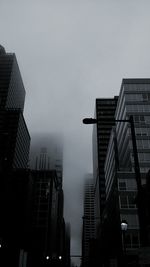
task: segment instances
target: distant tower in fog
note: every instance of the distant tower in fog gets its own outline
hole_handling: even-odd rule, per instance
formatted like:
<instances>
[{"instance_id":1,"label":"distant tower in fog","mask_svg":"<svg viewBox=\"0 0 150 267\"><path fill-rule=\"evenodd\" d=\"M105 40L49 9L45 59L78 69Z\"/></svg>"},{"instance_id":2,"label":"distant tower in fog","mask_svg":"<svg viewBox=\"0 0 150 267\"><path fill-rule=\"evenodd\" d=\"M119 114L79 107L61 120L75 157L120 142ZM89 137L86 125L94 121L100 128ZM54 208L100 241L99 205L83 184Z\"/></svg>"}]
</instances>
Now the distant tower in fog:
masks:
<instances>
[{"instance_id":1,"label":"distant tower in fog","mask_svg":"<svg viewBox=\"0 0 150 267\"><path fill-rule=\"evenodd\" d=\"M61 138L62 137L57 135L51 134L35 134L32 139L30 154L30 168L33 170L56 170L58 179L58 180L62 185L63 167L63 146Z\"/></svg>"}]
</instances>

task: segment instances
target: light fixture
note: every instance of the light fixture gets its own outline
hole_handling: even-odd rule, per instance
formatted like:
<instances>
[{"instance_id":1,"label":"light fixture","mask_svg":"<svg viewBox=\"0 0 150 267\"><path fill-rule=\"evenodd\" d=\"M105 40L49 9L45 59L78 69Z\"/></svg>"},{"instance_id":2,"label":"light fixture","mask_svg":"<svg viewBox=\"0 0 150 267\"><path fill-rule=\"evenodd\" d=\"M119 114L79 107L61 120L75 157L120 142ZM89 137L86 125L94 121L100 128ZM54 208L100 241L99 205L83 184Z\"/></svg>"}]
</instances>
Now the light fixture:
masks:
<instances>
[{"instance_id":1,"label":"light fixture","mask_svg":"<svg viewBox=\"0 0 150 267\"><path fill-rule=\"evenodd\" d=\"M128 224L126 220L122 220L121 223L121 230L123 231L127 231L128 225Z\"/></svg>"}]
</instances>

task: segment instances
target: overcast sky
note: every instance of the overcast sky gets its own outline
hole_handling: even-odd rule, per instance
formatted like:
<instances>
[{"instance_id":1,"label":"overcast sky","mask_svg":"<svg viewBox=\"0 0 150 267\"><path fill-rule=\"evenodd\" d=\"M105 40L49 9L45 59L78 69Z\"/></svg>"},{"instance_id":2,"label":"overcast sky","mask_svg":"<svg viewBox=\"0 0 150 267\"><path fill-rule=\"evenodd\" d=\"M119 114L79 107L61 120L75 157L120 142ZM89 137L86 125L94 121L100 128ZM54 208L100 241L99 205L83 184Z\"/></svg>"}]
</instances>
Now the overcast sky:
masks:
<instances>
[{"instance_id":1,"label":"overcast sky","mask_svg":"<svg viewBox=\"0 0 150 267\"><path fill-rule=\"evenodd\" d=\"M65 147L64 152L64 181L65 203L65 214L66 220L72 222L72 253L76 254L80 253L79 239L81 231L82 204L82 188L84 173L92 171L91 138L92 127L88 126L82 125L82 118L88 116L92 117L94 113L95 98L102 97L112 97L119 93L122 78L143 77L150 78L150 1L144 0L67 0L0 0L0 39L7 52L15 52L17 57L26 91L26 102L24 115L32 138L32 132L62 132L64 136Z\"/></svg>"}]
</instances>

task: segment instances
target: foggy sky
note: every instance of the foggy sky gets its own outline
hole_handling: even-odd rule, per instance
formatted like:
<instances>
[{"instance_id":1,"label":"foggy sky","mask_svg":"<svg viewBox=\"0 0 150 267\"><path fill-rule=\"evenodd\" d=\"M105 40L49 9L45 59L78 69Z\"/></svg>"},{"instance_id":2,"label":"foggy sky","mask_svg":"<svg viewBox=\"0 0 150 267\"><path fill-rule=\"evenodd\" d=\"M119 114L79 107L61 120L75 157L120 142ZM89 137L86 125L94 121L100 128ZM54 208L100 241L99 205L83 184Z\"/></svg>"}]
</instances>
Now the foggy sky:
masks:
<instances>
[{"instance_id":1,"label":"foggy sky","mask_svg":"<svg viewBox=\"0 0 150 267\"><path fill-rule=\"evenodd\" d=\"M23 80L26 91L25 113L25 117L31 136L35 132L43 133L46 132L61 132L64 137L64 181L65 203L65 214L66 220L72 222L72 253L76 254L80 253L80 247L79 242L81 231L82 203L82 194L83 178L85 173L92 171L92 151L91 138L92 126L88 126L82 125L82 118L88 116L92 117L94 113L95 98L100 97L112 97L119 94L120 87L122 78L140 78L150 77L150 58L149 54L150 40L150 19L149 15L150 5L150 0L103 0L14 0L0 0L0 42L5 48L7 52L15 52L17 57Z\"/></svg>"}]
</instances>

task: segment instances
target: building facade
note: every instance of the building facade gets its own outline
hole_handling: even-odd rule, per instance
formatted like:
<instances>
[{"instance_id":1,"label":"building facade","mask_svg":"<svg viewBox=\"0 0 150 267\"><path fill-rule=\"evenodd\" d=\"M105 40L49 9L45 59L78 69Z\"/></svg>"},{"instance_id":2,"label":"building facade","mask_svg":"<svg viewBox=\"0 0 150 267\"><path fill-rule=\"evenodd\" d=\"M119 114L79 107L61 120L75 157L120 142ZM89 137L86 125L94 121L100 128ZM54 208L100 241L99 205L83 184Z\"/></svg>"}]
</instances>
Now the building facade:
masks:
<instances>
[{"instance_id":1,"label":"building facade","mask_svg":"<svg viewBox=\"0 0 150 267\"><path fill-rule=\"evenodd\" d=\"M29 194L28 196L30 180L28 173L28 162L30 142L30 137L23 115L25 96L25 91L21 75L15 54L6 53L5 49L0 45L0 192L1 190L0 199L0 210L1 216L0 229L1 255L0 260L5 260L5 266L18 266L21 253L24 253L27 248L27 241L25 237L27 233L27 219L28 215L27 208L27 203L29 199Z\"/></svg>"},{"instance_id":2,"label":"building facade","mask_svg":"<svg viewBox=\"0 0 150 267\"><path fill-rule=\"evenodd\" d=\"M100 224L100 220L105 206L106 198L105 178L104 171L105 158L106 158L107 151L110 135L112 127L114 124L114 119L117 103L117 97L113 97L115 98L101 99L102 98L96 99L95 108L95 117L97 120L97 124L94 125L93 132L93 169L94 181L95 203L96 215L97 219L96 222L97 228L96 226L97 235L100 230L99 228Z\"/></svg>"},{"instance_id":3,"label":"building facade","mask_svg":"<svg viewBox=\"0 0 150 267\"><path fill-rule=\"evenodd\" d=\"M0 47L0 97L0 108L5 109L21 109L23 112L24 107L25 93L25 91L21 75L17 61L16 57L14 53L6 53L5 49L1 46Z\"/></svg>"},{"instance_id":4,"label":"building facade","mask_svg":"<svg viewBox=\"0 0 150 267\"><path fill-rule=\"evenodd\" d=\"M6 53L4 48L0 45L0 171L11 169L22 168L28 168L28 162L30 142L30 137L23 115L24 104L25 98L25 91L19 68L15 54Z\"/></svg>"},{"instance_id":5,"label":"building facade","mask_svg":"<svg viewBox=\"0 0 150 267\"><path fill-rule=\"evenodd\" d=\"M47 261L47 257L51 257L57 255L57 235L58 203L58 184L56 172L51 170L42 170L36 171L36 170L31 172L33 182L32 205L32 209L30 235L31 239L30 244L29 257L28 261L29 266L41 266L39 265Z\"/></svg>"},{"instance_id":6,"label":"building facade","mask_svg":"<svg viewBox=\"0 0 150 267\"><path fill-rule=\"evenodd\" d=\"M64 197L62 185L63 167L62 144L60 140L56 135L48 134L37 134L33 136L31 145L30 156L30 165L31 171L34 181L33 204L32 231L30 232L35 233L35 237L33 237L33 240L36 240L33 245L34 250L30 254L30 259L34 259L34 262L30 261L30 266L39 266L43 264L42 262L47 259L47 264L61 264L61 266L65 266L66 253L65 248L66 247L65 240L65 222L63 216L64 201ZM37 261L37 251L39 251L39 258ZM51 188L51 183L53 180L53 185ZM43 222L43 227L39 224ZM50 244L48 245L46 249L45 244Z\"/></svg>"},{"instance_id":7,"label":"building facade","mask_svg":"<svg viewBox=\"0 0 150 267\"><path fill-rule=\"evenodd\" d=\"M117 192L116 202L113 204L118 206L118 233L119 231L119 220L121 226L121 221L125 220L128 224L128 228L125 237L124 244L121 245L126 247L127 259L131 266L136 266L139 262L140 247L147 246L149 241L147 237L150 233L145 231L148 226L146 220L147 212L145 208L147 205L146 199L141 192L145 192L146 179L150 166L150 79L123 79L115 115L116 125L111 133L104 167L105 173L106 197L106 203L107 203L104 214L107 218L110 205L111 207L114 192ZM137 168L135 160L134 138L136 142L139 167L139 173L137 174ZM133 136L131 128L133 125L135 132L135 136ZM137 175L141 183L141 188L137 182ZM131 116L133 116L133 120L132 126L130 121ZM141 218L141 213L142 215L142 221Z\"/></svg>"},{"instance_id":8,"label":"building facade","mask_svg":"<svg viewBox=\"0 0 150 267\"><path fill-rule=\"evenodd\" d=\"M93 176L90 174L88 174L85 179L84 192L84 209L83 224L82 243L82 266L86 266L85 267L89 266L90 260L90 246L92 242L92 241L95 237L95 218L94 199L94 191Z\"/></svg>"}]
</instances>

